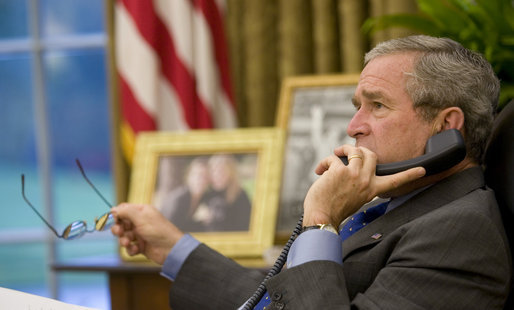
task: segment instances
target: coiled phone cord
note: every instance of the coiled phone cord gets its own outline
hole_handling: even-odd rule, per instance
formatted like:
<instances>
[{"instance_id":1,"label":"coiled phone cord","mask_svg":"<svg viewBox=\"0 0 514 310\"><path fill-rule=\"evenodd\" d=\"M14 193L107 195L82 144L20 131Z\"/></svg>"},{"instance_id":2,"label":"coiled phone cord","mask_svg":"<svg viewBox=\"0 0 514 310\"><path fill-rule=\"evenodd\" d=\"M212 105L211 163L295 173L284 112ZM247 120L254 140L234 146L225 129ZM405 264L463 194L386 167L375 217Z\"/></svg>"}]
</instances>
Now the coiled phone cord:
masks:
<instances>
[{"instance_id":1,"label":"coiled phone cord","mask_svg":"<svg viewBox=\"0 0 514 310\"><path fill-rule=\"evenodd\" d=\"M284 247L281 253L268 273L264 279L259 285L257 289L252 296L246 303L243 309L246 310L252 310L255 306L265 293L266 289L265 285L268 280L280 272L286 262L288 253L292 244L296 238L301 232L303 223L303 214L298 221L294 230L288 241Z\"/></svg>"}]
</instances>

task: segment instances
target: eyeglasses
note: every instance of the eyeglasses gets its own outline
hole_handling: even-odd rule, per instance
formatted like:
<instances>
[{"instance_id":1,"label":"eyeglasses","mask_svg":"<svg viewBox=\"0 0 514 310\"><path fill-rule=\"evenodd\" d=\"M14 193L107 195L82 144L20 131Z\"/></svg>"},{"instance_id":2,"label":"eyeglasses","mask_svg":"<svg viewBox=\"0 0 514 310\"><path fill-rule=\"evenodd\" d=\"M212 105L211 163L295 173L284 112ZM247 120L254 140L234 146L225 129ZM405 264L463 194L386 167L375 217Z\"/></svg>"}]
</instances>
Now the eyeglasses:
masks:
<instances>
[{"instance_id":1,"label":"eyeglasses","mask_svg":"<svg viewBox=\"0 0 514 310\"><path fill-rule=\"evenodd\" d=\"M69 240L79 238L86 233L90 233L96 231L103 231L109 229L115 222L112 215L109 211L98 218L95 218L95 223L94 228L88 230L87 223L84 221L74 221L65 228L62 234L59 234L55 228L41 215L25 196L25 180L24 174L21 175L22 191L22 196L25 201L40 218L53 232L58 238ZM102 194L97 189L88 178L85 173L80 161L76 158L76 163L86 181L106 204L110 209L112 206Z\"/></svg>"}]
</instances>

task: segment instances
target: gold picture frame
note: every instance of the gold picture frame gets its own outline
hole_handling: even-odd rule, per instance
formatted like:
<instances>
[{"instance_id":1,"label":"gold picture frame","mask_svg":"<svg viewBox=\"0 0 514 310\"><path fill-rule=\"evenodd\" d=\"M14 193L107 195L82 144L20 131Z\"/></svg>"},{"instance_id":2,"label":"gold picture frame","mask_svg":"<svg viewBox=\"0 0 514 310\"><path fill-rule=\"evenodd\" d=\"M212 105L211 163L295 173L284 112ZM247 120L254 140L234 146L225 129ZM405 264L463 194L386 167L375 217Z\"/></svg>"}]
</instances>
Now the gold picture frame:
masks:
<instances>
[{"instance_id":1,"label":"gold picture frame","mask_svg":"<svg viewBox=\"0 0 514 310\"><path fill-rule=\"evenodd\" d=\"M276 126L285 130L285 145L282 183L279 206L280 206L277 228L277 240L285 240L303 212L303 201L308 189L317 177L313 171L319 160L331 154L335 146L354 142L346 136L346 128L355 111L351 101L359 79L359 74L334 74L332 75L310 75L285 78L282 83L276 122Z\"/></svg>"},{"instance_id":2,"label":"gold picture frame","mask_svg":"<svg viewBox=\"0 0 514 310\"><path fill-rule=\"evenodd\" d=\"M202 242L230 258L247 260L249 266L253 258L257 265L262 264L262 256L264 251L273 246L276 224L281 175L284 132L278 127L265 128L222 130L194 130L180 133L176 132L148 132L139 134L136 142L134 159L129 191L128 201L132 203L153 205L159 199L162 204L164 197L176 197L171 194L162 196L160 190L164 181L158 181L161 168L169 161L175 162L174 176L178 176L177 171L184 168L195 161L209 160L211 163L220 157L230 157L239 159L238 170L246 170L247 180L252 186L246 185L246 194L251 187L252 193L248 195L251 202L248 221L245 228L230 226L234 223L246 220L245 214L241 215L241 219L224 217L221 226L212 226L214 216L205 216L206 210L221 210L204 204L202 213L199 206L191 217L204 224L207 218L211 220L209 228L191 225L193 231L186 231ZM122 247L121 256L125 261L146 260L143 255L129 256ZM177 177L179 185L184 186L185 180ZM164 215L164 207L158 208ZM176 183L174 189L179 188ZM236 208L243 209L242 205Z\"/></svg>"}]
</instances>

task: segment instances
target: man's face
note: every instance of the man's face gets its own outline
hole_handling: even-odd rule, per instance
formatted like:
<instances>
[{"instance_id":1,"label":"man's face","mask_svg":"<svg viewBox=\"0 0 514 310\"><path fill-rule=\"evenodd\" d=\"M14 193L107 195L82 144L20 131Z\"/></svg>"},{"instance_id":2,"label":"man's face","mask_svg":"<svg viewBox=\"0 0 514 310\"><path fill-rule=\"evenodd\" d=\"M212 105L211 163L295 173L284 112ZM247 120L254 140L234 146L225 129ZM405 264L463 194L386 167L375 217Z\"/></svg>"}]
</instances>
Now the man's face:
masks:
<instances>
[{"instance_id":1,"label":"man's face","mask_svg":"<svg viewBox=\"0 0 514 310\"><path fill-rule=\"evenodd\" d=\"M232 180L233 176L233 171L228 159L223 157L219 157L214 160L210 162L210 168L211 184L215 191L219 191L226 190Z\"/></svg>"},{"instance_id":2,"label":"man's face","mask_svg":"<svg viewBox=\"0 0 514 310\"><path fill-rule=\"evenodd\" d=\"M189 174L187 179L187 183L190 191L195 194L200 194L204 192L208 188L209 184L209 180L208 169L207 165L204 163L194 163L190 169Z\"/></svg>"},{"instance_id":3,"label":"man's face","mask_svg":"<svg viewBox=\"0 0 514 310\"><path fill-rule=\"evenodd\" d=\"M366 147L377 154L378 163L389 163L413 158L423 154L426 142L432 133L432 124L421 119L414 111L412 101L405 89L406 81L405 72L412 72L413 62L415 55L411 52L378 57L368 63L362 72L360 78L353 101L357 111L346 130L348 134L356 139L356 146Z\"/></svg>"}]
</instances>

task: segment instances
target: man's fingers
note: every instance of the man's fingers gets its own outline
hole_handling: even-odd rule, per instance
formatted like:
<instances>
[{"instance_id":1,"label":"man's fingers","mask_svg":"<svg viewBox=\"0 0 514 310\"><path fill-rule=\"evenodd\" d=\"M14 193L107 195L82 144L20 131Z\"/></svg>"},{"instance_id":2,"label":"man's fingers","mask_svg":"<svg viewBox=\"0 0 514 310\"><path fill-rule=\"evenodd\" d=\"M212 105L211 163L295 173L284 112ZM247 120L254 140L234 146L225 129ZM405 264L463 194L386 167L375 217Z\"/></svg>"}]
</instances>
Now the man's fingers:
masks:
<instances>
[{"instance_id":1,"label":"man's fingers","mask_svg":"<svg viewBox=\"0 0 514 310\"><path fill-rule=\"evenodd\" d=\"M384 193L395 189L407 183L411 182L420 178L424 176L426 172L423 167L415 167L417 168L412 168L408 170L391 175L376 177L380 180L377 184L377 194Z\"/></svg>"},{"instance_id":2,"label":"man's fingers","mask_svg":"<svg viewBox=\"0 0 514 310\"><path fill-rule=\"evenodd\" d=\"M141 217L141 213L145 206L136 204L122 203L112 208L111 212L118 221L124 222L124 225L130 225L136 222ZM125 226L126 229L130 229L130 227Z\"/></svg>"},{"instance_id":3,"label":"man's fingers","mask_svg":"<svg viewBox=\"0 0 514 310\"><path fill-rule=\"evenodd\" d=\"M123 220L118 218L117 217L116 222L111 228L111 232L115 235L117 236L121 236L127 231L129 231L133 229L133 225L127 220Z\"/></svg>"},{"instance_id":4,"label":"man's fingers","mask_svg":"<svg viewBox=\"0 0 514 310\"><path fill-rule=\"evenodd\" d=\"M361 153L363 157L362 162L363 169L367 171L374 171L376 170L377 158L376 154L368 149L364 147L360 147L358 148Z\"/></svg>"},{"instance_id":5,"label":"man's fingers","mask_svg":"<svg viewBox=\"0 0 514 310\"><path fill-rule=\"evenodd\" d=\"M348 157L355 153L361 154L359 150L358 152L358 147L353 146L353 145L346 144L335 148L334 150L334 154L337 156L348 156Z\"/></svg>"},{"instance_id":6,"label":"man's fingers","mask_svg":"<svg viewBox=\"0 0 514 310\"><path fill-rule=\"evenodd\" d=\"M321 175L330 168L331 165L335 163L343 165L343 163L339 157L334 155L332 155L327 157L320 161L315 170L315 174ZM360 166L362 165L363 157L362 155L354 154L352 158L348 157L349 159L348 166L351 167L355 167ZM350 160L355 159L359 162L358 163L352 164Z\"/></svg>"},{"instance_id":7,"label":"man's fingers","mask_svg":"<svg viewBox=\"0 0 514 310\"><path fill-rule=\"evenodd\" d=\"M320 162L315 169L315 173L319 175L321 175L329 168L330 164L330 158L327 157L320 161Z\"/></svg>"},{"instance_id":8,"label":"man's fingers","mask_svg":"<svg viewBox=\"0 0 514 310\"><path fill-rule=\"evenodd\" d=\"M120 246L124 247L128 247L130 245L131 241L130 239L125 236L120 236L119 238L119 242Z\"/></svg>"},{"instance_id":9,"label":"man's fingers","mask_svg":"<svg viewBox=\"0 0 514 310\"><path fill-rule=\"evenodd\" d=\"M115 206L111 209L111 213L116 217L122 219L126 218L130 218L130 214L132 213L132 208L128 207L131 205L127 203L122 203L116 206Z\"/></svg>"},{"instance_id":10,"label":"man's fingers","mask_svg":"<svg viewBox=\"0 0 514 310\"><path fill-rule=\"evenodd\" d=\"M123 220L120 220L120 224L124 230L129 230L133 229L133 225L131 221L125 219L121 219Z\"/></svg>"},{"instance_id":11,"label":"man's fingers","mask_svg":"<svg viewBox=\"0 0 514 310\"><path fill-rule=\"evenodd\" d=\"M111 227L111 231L114 235L119 236L121 236L124 232L124 231L123 227L119 224L115 224Z\"/></svg>"},{"instance_id":12,"label":"man's fingers","mask_svg":"<svg viewBox=\"0 0 514 310\"><path fill-rule=\"evenodd\" d=\"M138 245L137 243L131 243L125 247L127 251L128 254L132 256L135 255L142 253L142 251Z\"/></svg>"}]
</instances>

